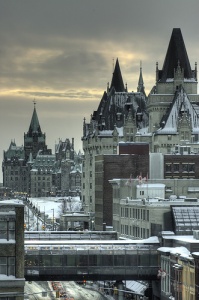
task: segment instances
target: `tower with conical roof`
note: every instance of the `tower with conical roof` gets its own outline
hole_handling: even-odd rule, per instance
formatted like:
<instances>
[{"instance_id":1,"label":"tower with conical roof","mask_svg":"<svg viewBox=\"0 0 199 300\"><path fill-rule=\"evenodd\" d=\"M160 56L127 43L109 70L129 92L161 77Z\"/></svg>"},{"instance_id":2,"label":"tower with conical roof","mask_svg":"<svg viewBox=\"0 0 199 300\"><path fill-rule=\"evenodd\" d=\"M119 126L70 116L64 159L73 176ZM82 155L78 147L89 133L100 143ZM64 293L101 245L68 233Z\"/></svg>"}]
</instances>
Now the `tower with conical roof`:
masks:
<instances>
[{"instance_id":1,"label":"tower with conical roof","mask_svg":"<svg viewBox=\"0 0 199 300\"><path fill-rule=\"evenodd\" d=\"M191 69L191 68L184 41L180 28L174 28L172 32L162 69L158 69L158 63L156 63L156 84L152 89L148 97L147 106L149 117L149 132L153 134L153 141L151 151L156 152L169 153L174 145L181 143L182 137L177 130L180 116L181 115L180 108L182 104L187 106L187 111L190 115L189 117L194 120L199 118L195 116L198 110L199 96L197 93L197 67L195 63L195 69ZM186 136L191 136L191 132L187 132ZM194 124L195 132L197 126ZM192 137L196 133L192 132Z\"/></svg>"},{"instance_id":2,"label":"tower with conical roof","mask_svg":"<svg viewBox=\"0 0 199 300\"><path fill-rule=\"evenodd\" d=\"M192 71L190 64L185 45L182 34L180 28L174 28L172 32L168 47L164 61L161 71L158 67L158 63L156 63L156 84L149 95L148 100L149 124L149 131L152 132L157 130L162 119L168 110L169 107L172 102L174 95L178 90L181 85L187 94L197 94L197 72L196 67Z\"/></svg>"},{"instance_id":3,"label":"tower with conical roof","mask_svg":"<svg viewBox=\"0 0 199 300\"><path fill-rule=\"evenodd\" d=\"M35 159L38 152L40 149L42 152L42 154L46 154L50 155L52 153L51 149L48 149L46 143L46 137L44 133L42 133L37 114L36 107L36 102L34 102L34 107L32 117L29 128L28 132L25 134L24 132L24 142L25 158L26 162L29 158L31 152L31 154L34 160Z\"/></svg>"},{"instance_id":4,"label":"tower with conical roof","mask_svg":"<svg viewBox=\"0 0 199 300\"><path fill-rule=\"evenodd\" d=\"M82 170L83 174L82 181L82 199L85 204L85 210L88 212L95 211L95 206L101 205L103 196L98 189L103 190L100 184L96 188L95 181L95 157L101 155L115 155L117 152L117 146L120 141L136 141L135 136L137 132L137 127L142 127L143 123L144 117L148 118L145 113L145 96L142 92L144 87L142 73L141 73L139 81L139 92L128 92L127 88L124 84L118 58L117 57L115 64L110 86L108 84L107 89L104 93L96 111L95 110L91 116L90 123L83 122L83 138L82 136L84 155L84 161ZM100 229L104 221L107 225L111 225L112 220L107 213L100 213L96 217L95 221L96 228ZM112 206L110 201L109 213L111 214ZM128 116L128 122L125 120Z\"/></svg>"},{"instance_id":5,"label":"tower with conical roof","mask_svg":"<svg viewBox=\"0 0 199 300\"><path fill-rule=\"evenodd\" d=\"M144 83L142 72L142 66L140 62L140 73L138 83L137 92L138 92L142 93L146 98Z\"/></svg>"},{"instance_id":6,"label":"tower with conical roof","mask_svg":"<svg viewBox=\"0 0 199 300\"><path fill-rule=\"evenodd\" d=\"M118 57L115 64L115 66L113 74L111 83L110 90L113 88L114 88L116 92L124 92L126 91L124 85L122 76L121 72Z\"/></svg>"}]
</instances>

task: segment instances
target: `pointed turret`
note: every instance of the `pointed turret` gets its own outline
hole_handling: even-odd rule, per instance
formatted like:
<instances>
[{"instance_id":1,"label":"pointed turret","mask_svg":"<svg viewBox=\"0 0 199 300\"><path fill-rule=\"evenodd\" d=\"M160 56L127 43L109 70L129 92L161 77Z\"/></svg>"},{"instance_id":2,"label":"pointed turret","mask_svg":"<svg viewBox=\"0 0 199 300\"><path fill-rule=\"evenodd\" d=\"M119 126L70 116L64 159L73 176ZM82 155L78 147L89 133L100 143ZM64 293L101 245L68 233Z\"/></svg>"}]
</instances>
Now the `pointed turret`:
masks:
<instances>
[{"instance_id":1,"label":"pointed turret","mask_svg":"<svg viewBox=\"0 0 199 300\"><path fill-rule=\"evenodd\" d=\"M121 72L119 64L118 58L117 58L114 71L113 73L112 80L111 84L110 89L114 87L117 93L118 92L125 92L125 89L123 81Z\"/></svg>"},{"instance_id":2,"label":"pointed turret","mask_svg":"<svg viewBox=\"0 0 199 300\"><path fill-rule=\"evenodd\" d=\"M191 69L189 60L184 42L180 28L174 28L172 32L171 38L169 44L162 71L159 71L158 78L159 81L164 82L169 78L174 78L174 70L176 70L179 63L181 67L184 71L184 78L185 78L189 79L194 77L193 73Z\"/></svg>"},{"instance_id":3,"label":"pointed turret","mask_svg":"<svg viewBox=\"0 0 199 300\"><path fill-rule=\"evenodd\" d=\"M41 130L37 114L36 109L36 104L34 101L34 108L31 121L29 128L28 135L31 136L32 136L33 133L38 133L36 134L40 133L41 135Z\"/></svg>"},{"instance_id":4,"label":"pointed turret","mask_svg":"<svg viewBox=\"0 0 199 300\"><path fill-rule=\"evenodd\" d=\"M24 133L24 142L25 158L27 162L28 160L31 152L32 154L33 159L35 159L38 152L40 149L42 152L42 154L46 155L50 155L52 151L50 150L52 149L48 149L46 144L45 139L46 138L44 133L42 133L39 122L37 114L35 105L37 104L34 101L34 108L31 121L30 124L27 134Z\"/></svg>"},{"instance_id":5,"label":"pointed turret","mask_svg":"<svg viewBox=\"0 0 199 300\"><path fill-rule=\"evenodd\" d=\"M146 96L145 93L144 83L142 73L142 67L140 64L140 72L138 84L137 91L138 92L144 93L142 94Z\"/></svg>"}]
</instances>

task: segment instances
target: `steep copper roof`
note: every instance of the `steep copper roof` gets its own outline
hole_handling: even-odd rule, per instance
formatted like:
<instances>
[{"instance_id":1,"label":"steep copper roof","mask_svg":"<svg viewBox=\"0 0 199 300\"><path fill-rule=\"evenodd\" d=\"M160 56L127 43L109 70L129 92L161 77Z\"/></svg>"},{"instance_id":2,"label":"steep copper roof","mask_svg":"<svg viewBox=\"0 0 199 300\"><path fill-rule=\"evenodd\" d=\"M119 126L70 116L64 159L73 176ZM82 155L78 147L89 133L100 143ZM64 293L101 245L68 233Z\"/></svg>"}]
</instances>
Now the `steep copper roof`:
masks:
<instances>
[{"instance_id":1,"label":"steep copper roof","mask_svg":"<svg viewBox=\"0 0 199 300\"><path fill-rule=\"evenodd\" d=\"M111 84L110 89L113 87L115 88L116 92L124 92L125 90L124 84L123 81L121 72L118 59L116 61L115 68L113 73L112 80Z\"/></svg>"},{"instance_id":2,"label":"steep copper roof","mask_svg":"<svg viewBox=\"0 0 199 300\"><path fill-rule=\"evenodd\" d=\"M34 107L33 113L31 121L29 128L29 132L28 132L30 136L33 132L36 133L41 133L41 130L37 114L35 106Z\"/></svg>"},{"instance_id":3,"label":"steep copper roof","mask_svg":"<svg viewBox=\"0 0 199 300\"><path fill-rule=\"evenodd\" d=\"M184 69L184 78L194 78L191 68L189 60L180 28L174 28L172 32L171 38L169 44L164 63L162 71L159 71L159 81L165 82L167 78L174 78L174 69L176 70L178 65L180 65L180 67Z\"/></svg>"}]
</instances>

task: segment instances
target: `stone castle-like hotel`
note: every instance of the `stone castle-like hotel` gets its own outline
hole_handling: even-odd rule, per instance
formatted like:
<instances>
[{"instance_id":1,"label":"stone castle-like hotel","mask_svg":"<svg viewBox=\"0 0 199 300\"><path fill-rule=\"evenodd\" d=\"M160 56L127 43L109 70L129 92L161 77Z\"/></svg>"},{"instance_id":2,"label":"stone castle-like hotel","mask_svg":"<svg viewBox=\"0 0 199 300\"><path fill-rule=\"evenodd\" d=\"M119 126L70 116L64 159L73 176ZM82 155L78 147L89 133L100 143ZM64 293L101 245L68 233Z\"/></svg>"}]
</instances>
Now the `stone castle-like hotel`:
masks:
<instances>
[{"instance_id":1,"label":"stone castle-like hotel","mask_svg":"<svg viewBox=\"0 0 199 300\"><path fill-rule=\"evenodd\" d=\"M142 71L140 67L140 75L138 83L137 92L129 92L123 81L118 59L116 63L111 82L104 93L97 109L92 115L89 123L84 120L82 137L84 156L82 175L82 199L89 211L95 211L96 229L103 222L111 224L112 217L110 213L113 213L111 203L108 207L107 194L112 193L108 181L114 178L128 178L131 174L133 178L142 173L142 177L147 177L151 179L199 179L198 168L199 138L199 96L197 92L197 63L192 70L180 28L174 28L172 32L162 69L161 70L156 62L155 85L146 98ZM137 155L136 159L132 157L128 159L119 155L115 158L118 153L118 145L122 146L126 142L127 154ZM149 158L145 161L143 149L144 144L148 148ZM129 150L128 145L134 146L134 150ZM119 154L125 154L124 150L119 150ZM109 163L109 170L105 169ZM166 187L168 191L172 187ZM120 163L119 170L117 167Z\"/></svg>"},{"instance_id":2,"label":"stone castle-like hotel","mask_svg":"<svg viewBox=\"0 0 199 300\"><path fill-rule=\"evenodd\" d=\"M4 187L3 192L9 194L10 193L19 196L19 194L26 194L32 197L47 197L56 195L61 196L76 195L80 193L81 187L81 178L82 154L80 153L76 153L74 149L74 138L71 143L68 138L64 141L60 140L55 146L55 154L52 154L52 150L47 148L46 141L46 135L42 132L39 121L36 109L36 103L34 103L34 108L29 128L26 134L24 132L24 146L17 146L15 141L11 141L8 151L4 151L4 157L2 165L3 175L3 183Z\"/></svg>"},{"instance_id":3,"label":"stone castle-like hotel","mask_svg":"<svg viewBox=\"0 0 199 300\"><path fill-rule=\"evenodd\" d=\"M45 136L41 130L35 106L28 132L24 136L24 147L17 147L15 142L11 142L9 149L4 152L4 159L2 165L4 187L20 192L26 192L32 196L47 196L51 193L55 194L59 191L66 194L73 190L81 190L82 200L87 211L96 211L100 212L104 190L101 177L103 166L105 162L105 155L112 155L112 163L119 168L110 176L121 176L117 178L126 178L131 174L135 176L142 171L142 175L151 179L176 178L199 178L197 172L197 163L196 159L199 147L198 139L199 133L199 122L198 118L199 98L197 91L197 66L191 67L180 28L173 28L168 48L162 69L156 64L155 84L147 98L145 91L142 71L141 67L138 83L137 92L129 92L127 86L124 85L118 59L116 61L111 83L107 85L107 89L104 93L97 109L92 115L89 124L84 118L82 141L83 145L84 157L74 152L74 141L70 142L67 138L65 142L59 141L55 148L55 155L46 147ZM137 145L136 153L130 153L138 156L137 162L121 161L119 166L120 157L114 158L118 153L118 146L122 142ZM181 151L185 154L195 154L195 159L189 160L175 164L175 159L168 161L168 157ZM145 161L144 156L140 158L142 151L139 145L145 145L151 155L150 161ZM156 161L156 169L152 168Z\"/></svg>"}]
</instances>

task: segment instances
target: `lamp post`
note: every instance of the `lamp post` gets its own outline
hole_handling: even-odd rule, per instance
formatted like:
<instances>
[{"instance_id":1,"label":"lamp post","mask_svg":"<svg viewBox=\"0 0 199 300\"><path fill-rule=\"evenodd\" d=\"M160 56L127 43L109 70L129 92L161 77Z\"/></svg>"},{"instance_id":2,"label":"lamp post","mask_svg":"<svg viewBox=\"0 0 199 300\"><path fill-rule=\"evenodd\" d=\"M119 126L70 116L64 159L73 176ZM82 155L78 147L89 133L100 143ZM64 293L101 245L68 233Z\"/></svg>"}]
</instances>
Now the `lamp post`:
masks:
<instances>
[{"instance_id":1,"label":"lamp post","mask_svg":"<svg viewBox=\"0 0 199 300\"><path fill-rule=\"evenodd\" d=\"M44 230L45 232L46 225L45 212L45 205L44 207Z\"/></svg>"},{"instance_id":2,"label":"lamp post","mask_svg":"<svg viewBox=\"0 0 199 300\"><path fill-rule=\"evenodd\" d=\"M30 221L29 210L29 206L27 206L28 210L28 232L30 229Z\"/></svg>"},{"instance_id":3,"label":"lamp post","mask_svg":"<svg viewBox=\"0 0 199 300\"><path fill-rule=\"evenodd\" d=\"M53 232L54 230L54 209L50 209L53 211Z\"/></svg>"}]
</instances>

